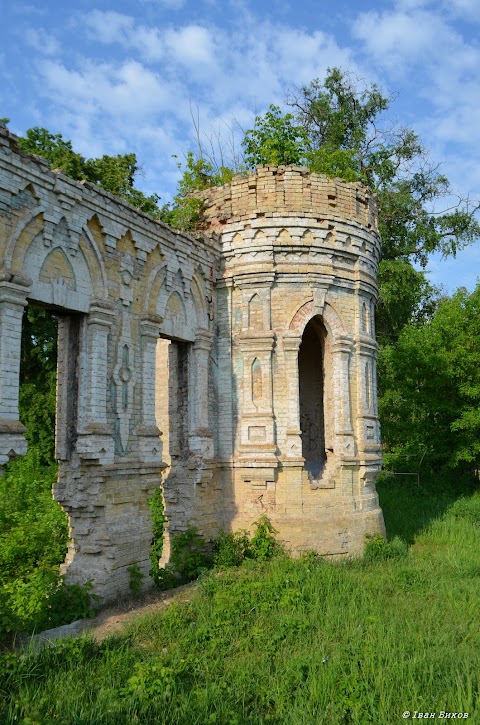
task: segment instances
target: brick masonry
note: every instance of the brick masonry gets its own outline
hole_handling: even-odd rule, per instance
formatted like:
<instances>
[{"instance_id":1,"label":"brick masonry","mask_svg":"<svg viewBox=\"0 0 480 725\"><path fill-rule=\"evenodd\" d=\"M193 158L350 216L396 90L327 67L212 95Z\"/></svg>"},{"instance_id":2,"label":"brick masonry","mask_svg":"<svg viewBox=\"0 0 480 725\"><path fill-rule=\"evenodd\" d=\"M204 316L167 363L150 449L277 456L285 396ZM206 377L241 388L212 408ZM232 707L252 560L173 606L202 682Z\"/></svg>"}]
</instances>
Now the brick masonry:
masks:
<instances>
[{"instance_id":1,"label":"brick masonry","mask_svg":"<svg viewBox=\"0 0 480 725\"><path fill-rule=\"evenodd\" d=\"M383 520L374 486L381 460L376 400L374 310L379 244L375 202L363 186L325 178L295 167L264 167L223 187L204 192L205 210L203 227L195 236L179 233L141 213L93 185L78 183L49 169L41 159L23 154L8 131L0 128L0 464L27 451L18 410L18 388L22 315L27 304L39 304L62 313L59 326L56 451L60 466L54 495L69 516L72 539L64 569L70 581L94 580L96 593L106 601L128 590L128 567L136 562L147 575L151 537L148 500L155 488L163 484L167 521L163 561L168 561L171 536L192 522L208 537L223 529L250 528L262 512L267 514L292 552L313 548L325 555L360 553L366 532L383 531Z\"/></svg>"}]
</instances>

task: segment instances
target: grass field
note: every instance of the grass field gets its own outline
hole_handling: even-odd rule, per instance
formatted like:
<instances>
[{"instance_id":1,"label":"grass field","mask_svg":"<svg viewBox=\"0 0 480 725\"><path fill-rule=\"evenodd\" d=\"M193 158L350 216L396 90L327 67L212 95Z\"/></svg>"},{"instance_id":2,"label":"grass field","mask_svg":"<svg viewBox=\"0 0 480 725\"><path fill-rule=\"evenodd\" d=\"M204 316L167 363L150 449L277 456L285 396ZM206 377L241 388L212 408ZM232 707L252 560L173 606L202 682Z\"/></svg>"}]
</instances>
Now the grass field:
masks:
<instances>
[{"instance_id":1,"label":"grass field","mask_svg":"<svg viewBox=\"0 0 480 725\"><path fill-rule=\"evenodd\" d=\"M0 722L43 725L204 724L291 723L377 723L384 725L404 722L403 713L435 713L438 721L442 712L469 713L468 722L480 722L480 629L478 625L480 605L480 494L450 489L442 494L389 478L379 486L391 542L371 541L365 558L336 564L309 556L297 561L281 556L265 563L248 561L241 567L207 573L190 603L171 606L166 612L135 620L124 636L97 644L88 639L63 641L59 646L23 656L8 654L1 659L0 697Z\"/></svg>"}]
</instances>

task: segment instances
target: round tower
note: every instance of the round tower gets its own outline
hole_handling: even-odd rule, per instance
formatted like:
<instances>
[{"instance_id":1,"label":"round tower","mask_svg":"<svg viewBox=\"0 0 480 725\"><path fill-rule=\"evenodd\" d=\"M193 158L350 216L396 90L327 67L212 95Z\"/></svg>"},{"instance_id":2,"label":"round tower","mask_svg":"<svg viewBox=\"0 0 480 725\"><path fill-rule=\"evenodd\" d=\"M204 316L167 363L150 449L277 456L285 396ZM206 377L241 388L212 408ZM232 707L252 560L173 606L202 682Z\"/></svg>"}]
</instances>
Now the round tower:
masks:
<instances>
[{"instance_id":1,"label":"round tower","mask_svg":"<svg viewBox=\"0 0 480 725\"><path fill-rule=\"evenodd\" d=\"M248 528L265 513L291 551L314 550L326 555L361 553L367 533L384 532L383 518L374 484L382 462L377 407L376 364L377 346L374 328L374 307L377 294L376 274L380 253L376 200L365 186L310 173L305 168L265 166L248 176L235 178L230 184L203 192L205 233L218 239L221 245L221 271L217 286L217 327L218 463L222 470L225 522L230 529Z\"/></svg>"}]
</instances>

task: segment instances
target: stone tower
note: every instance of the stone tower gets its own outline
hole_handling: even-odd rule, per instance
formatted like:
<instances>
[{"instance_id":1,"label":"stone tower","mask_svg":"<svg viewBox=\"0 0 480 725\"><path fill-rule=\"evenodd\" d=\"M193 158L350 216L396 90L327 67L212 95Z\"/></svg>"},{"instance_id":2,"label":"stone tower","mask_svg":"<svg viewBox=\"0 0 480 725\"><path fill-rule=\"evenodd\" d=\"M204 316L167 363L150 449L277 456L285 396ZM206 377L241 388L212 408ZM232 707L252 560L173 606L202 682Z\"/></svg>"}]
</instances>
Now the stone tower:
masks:
<instances>
[{"instance_id":1,"label":"stone tower","mask_svg":"<svg viewBox=\"0 0 480 725\"><path fill-rule=\"evenodd\" d=\"M217 307L217 385L218 407L217 474L222 480L224 522L230 529L248 528L262 514L267 514L289 549L297 552L312 549L326 555L362 552L366 533L384 532L383 518L374 484L381 462L376 390L376 345L374 327L374 306L377 294L376 275L380 252L376 201L364 186L309 173L305 168L266 166L251 175L234 179L230 184L204 193L206 234L221 245L221 275L216 285Z\"/></svg>"}]
</instances>

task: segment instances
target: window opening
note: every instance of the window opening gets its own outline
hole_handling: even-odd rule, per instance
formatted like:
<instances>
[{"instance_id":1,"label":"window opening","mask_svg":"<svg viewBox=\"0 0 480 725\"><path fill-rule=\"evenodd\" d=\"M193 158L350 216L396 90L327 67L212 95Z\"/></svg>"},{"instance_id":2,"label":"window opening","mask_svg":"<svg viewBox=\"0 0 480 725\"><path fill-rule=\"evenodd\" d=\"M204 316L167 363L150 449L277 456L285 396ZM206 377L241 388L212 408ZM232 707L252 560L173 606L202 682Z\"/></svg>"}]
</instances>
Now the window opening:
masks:
<instances>
[{"instance_id":1,"label":"window opening","mask_svg":"<svg viewBox=\"0 0 480 725\"><path fill-rule=\"evenodd\" d=\"M300 421L302 445L302 454L305 459L304 467L308 471L311 478L316 479L320 477L326 463L325 408L325 352L326 330L320 320L313 318L307 325L304 331L300 347L298 360L299 370Z\"/></svg>"}]
</instances>

